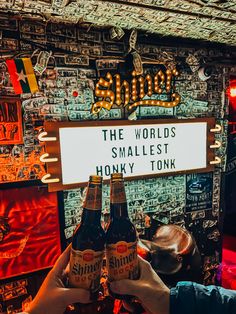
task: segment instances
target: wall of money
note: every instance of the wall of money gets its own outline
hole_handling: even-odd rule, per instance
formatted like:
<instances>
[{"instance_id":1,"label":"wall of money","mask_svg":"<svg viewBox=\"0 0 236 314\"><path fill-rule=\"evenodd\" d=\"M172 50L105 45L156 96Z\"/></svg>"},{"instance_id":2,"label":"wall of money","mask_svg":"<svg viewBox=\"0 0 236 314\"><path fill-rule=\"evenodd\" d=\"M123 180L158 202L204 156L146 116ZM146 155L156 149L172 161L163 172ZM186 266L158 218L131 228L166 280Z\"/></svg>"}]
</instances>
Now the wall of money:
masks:
<instances>
[{"instance_id":1,"label":"wall of money","mask_svg":"<svg viewBox=\"0 0 236 314\"><path fill-rule=\"evenodd\" d=\"M23 94L16 100L21 102L22 114L22 126L23 144L7 144L2 142L0 146L0 183L40 179L45 172L43 165L38 161L43 148L38 141L37 136L45 121L72 121L119 119L128 119L128 114L124 106L117 106L108 111L103 109L97 114L91 114L91 104L95 102L94 87L99 77L105 75L108 71L113 74L120 73L125 77L128 68L133 65L128 54L130 47L130 31L120 35L116 29L96 29L87 27L83 28L62 24L40 22L25 19L21 20L10 19L2 15L0 19L1 42L0 85L1 103L16 101L5 62L7 58L31 57L39 85L39 92L35 94ZM144 73L158 69L160 65L166 68L176 66L180 73L176 81L176 89L181 96L181 102L176 108L144 107L138 108L135 113L137 119L160 118L173 118L186 119L196 117L216 117L218 123L222 125L222 132L216 136L222 143L222 147L216 152L223 160L213 173L181 175L131 181L126 183L126 189L130 216L136 225L141 237L151 239L157 227L164 224L177 224L187 229L193 233L200 251L202 259L203 281L208 284L215 282L217 268L221 257L220 206L221 178L224 171L227 141L227 121L225 117L227 113L226 101L223 96L226 88L228 74L236 70L230 62L236 54L234 50L215 46L209 47L202 45L172 43L140 33L135 44L136 50L143 60ZM73 231L80 219L84 189L63 191L64 204L61 224L64 244L70 242ZM109 210L109 186L104 186L103 194L103 219L105 224ZM208 80L204 81L199 76L199 67L205 64L213 64L213 71ZM6 118L2 110L0 114L0 124Z\"/></svg>"}]
</instances>

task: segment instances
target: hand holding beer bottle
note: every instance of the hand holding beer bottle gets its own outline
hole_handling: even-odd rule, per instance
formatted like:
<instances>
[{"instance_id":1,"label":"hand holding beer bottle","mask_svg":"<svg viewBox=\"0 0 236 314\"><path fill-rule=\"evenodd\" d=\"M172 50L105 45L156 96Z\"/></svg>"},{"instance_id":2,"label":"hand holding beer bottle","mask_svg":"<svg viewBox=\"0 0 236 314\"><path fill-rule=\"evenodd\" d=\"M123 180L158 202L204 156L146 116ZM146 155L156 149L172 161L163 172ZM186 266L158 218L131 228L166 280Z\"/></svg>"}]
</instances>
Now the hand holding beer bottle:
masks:
<instances>
[{"instance_id":1,"label":"hand holding beer bottle","mask_svg":"<svg viewBox=\"0 0 236 314\"><path fill-rule=\"evenodd\" d=\"M100 284L100 278L105 246L105 233L101 225L102 190L102 177L98 176L90 176L87 192L83 206L83 210L81 222L76 229L73 236L70 262L69 283L71 287L79 287L90 291L91 299L96 299L98 296Z\"/></svg>"},{"instance_id":2,"label":"hand holding beer bottle","mask_svg":"<svg viewBox=\"0 0 236 314\"><path fill-rule=\"evenodd\" d=\"M106 255L108 274L108 282L124 279L132 279L134 280L139 278L139 270L137 254L137 235L135 227L131 222L128 216L128 211L125 191L123 175L122 173L115 173L111 175L110 192L110 212L111 220L106 233ZM110 292L110 294L119 299L130 298L127 296L123 296Z\"/></svg>"}]
</instances>

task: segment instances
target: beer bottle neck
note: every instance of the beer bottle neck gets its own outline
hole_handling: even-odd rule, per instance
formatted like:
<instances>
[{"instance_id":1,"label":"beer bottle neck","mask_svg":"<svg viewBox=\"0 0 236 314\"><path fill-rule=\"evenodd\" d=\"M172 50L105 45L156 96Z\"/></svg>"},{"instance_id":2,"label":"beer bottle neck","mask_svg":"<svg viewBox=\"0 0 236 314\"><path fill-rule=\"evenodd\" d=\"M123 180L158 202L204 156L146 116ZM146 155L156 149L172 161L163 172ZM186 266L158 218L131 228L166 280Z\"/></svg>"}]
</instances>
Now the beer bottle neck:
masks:
<instances>
[{"instance_id":1,"label":"beer bottle neck","mask_svg":"<svg viewBox=\"0 0 236 314\"><path fill-rule=\"evenodd\" d=\"M100 225L101 217L101 210L92 210L84 208L83 211L82 215L81 224L94 225Z\"/></svg>"},{"instance_id":2,"label":"beer bottle neck","mask_svg":"<svg viewBox=\"0 0 236 314\"><path fill-rule=\"evenodd\" d=\"M100 225L101 214L102 202L102 188L101 184L97 184L92 182L90 182L88 186L86 196L83 205L83 210L81 222L83 224L87 224Z\"/></svg>"},{"instance_id":3,"label":"beer bottle neck","mask_svg":"<svg viewBox=\"0 0 236 314\"><path fill-rule=\"evenodd\" d=\"M110 212L111 219L123 219L128 218L128 214L127 203L114 203L116 204L111 203Z\"/></svg>"},{"instance_id":4,"label":"beer bottle neck","mask_svg":"<svg viewBox=\"0 0 236 314\"><path fill-rule=\"evenodd\" d=\"M120 181L118 180L111 183L110 192L110 205L111 213L110 211L111 219L115 219L128 218L128 213L126 196L125 191L124 181L122 180Z\"/></svg>"}]
</instances>

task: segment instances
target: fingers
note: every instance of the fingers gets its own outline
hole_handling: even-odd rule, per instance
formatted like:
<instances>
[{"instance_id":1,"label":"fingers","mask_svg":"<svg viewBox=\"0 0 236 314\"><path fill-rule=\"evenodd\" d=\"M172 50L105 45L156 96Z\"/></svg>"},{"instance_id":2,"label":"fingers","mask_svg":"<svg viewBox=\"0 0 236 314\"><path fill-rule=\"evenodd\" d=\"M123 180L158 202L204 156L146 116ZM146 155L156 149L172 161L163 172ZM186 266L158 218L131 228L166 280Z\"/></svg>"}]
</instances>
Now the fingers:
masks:
<instances>
[{"instance_id":1,"label":"fingers","mask_svg":"<svg viewBox=\"0 0 236 314\"><path fill-rule=\"evenodd\" d=\"M71 243L60 256L57 260L52 270L54 274L59 275L61 275L63 270L67 267L69 260L70 257Z\"/></svg>"},{"instance_id":2,"label":"fingers","mask_svg":"<svg viewBox=\"0 0 236 314\"><path fill-rule=\"evenodd\" d=\"M130 303L125 301L123 301L123 307L127 310L132 313L134 313L134 309Z\"/></svg>"},{"instance_id":3,"label":"fingers","mask_svg":"<svg viewBox=\"0 0 236 314\"><path fill-rule=\"evenodd\" d=\"M86 290L78 288L67 288L63 289L63 297L65 300L67 304L74 303L82 303L84 304L89 303L91 302L90 297L90 292Z\"/></svg>"},{"instance_id":4,"label":"fingers","mask_svg":"<svg viewBox=\"0 0 236 314\"><path fill-rule=\"evenodd\" d=\"M131 295L138 296L139 294L140 288L137 280L130 280L124 279L126 280L121 280L112 282L110 283L110 287L112 291L113 292L119 294Z\"/></svg>"},{"instance_id":5,"label":"fingers","mask_svg":"<svg viewBox=\"0 0 236 314\"><path fill-rule=\"evenodd\" d=\"M153 272L153 270L149 262L143 259L142 257L138 256L139 265L140 271L140 279L144 279L149 273Z\"/></svg>"}]
</instances>

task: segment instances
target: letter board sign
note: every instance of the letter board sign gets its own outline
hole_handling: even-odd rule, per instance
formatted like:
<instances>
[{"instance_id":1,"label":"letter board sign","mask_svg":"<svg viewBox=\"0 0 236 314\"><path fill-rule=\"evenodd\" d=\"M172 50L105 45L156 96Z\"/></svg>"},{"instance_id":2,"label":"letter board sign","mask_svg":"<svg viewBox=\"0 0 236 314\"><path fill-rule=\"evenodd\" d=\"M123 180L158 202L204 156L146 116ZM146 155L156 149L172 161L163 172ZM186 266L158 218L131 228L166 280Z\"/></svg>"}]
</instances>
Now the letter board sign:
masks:
<instances>
[{"instance_id":1,"label":"letter board sign","mask_svg":"<svg viewBox=\"0 0 236 314\"><path fill-rule=\"evenodd\" d=\"M198 119L179 120L175 119L162 120L114 121L97 121L73 123L63 122L46 122L45 127L48 138L46 145L47 158L41 160L47 162L48 177L57 182L53 182L49 184L49 190L57 190L82 186L86 185L89 175L93 174L102 175L104 180L109 180L111 172L123 172L125 179L130 179L168 175L193 172L213 171L214 167L210 162L214 159L214 150L209 146L214 144L214 132L210 131L215 127L215 118L200 118Z\"/></svg>"}]
</instances>

